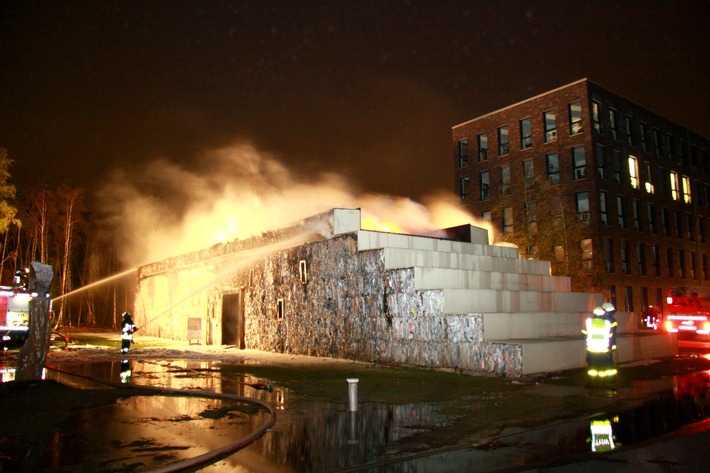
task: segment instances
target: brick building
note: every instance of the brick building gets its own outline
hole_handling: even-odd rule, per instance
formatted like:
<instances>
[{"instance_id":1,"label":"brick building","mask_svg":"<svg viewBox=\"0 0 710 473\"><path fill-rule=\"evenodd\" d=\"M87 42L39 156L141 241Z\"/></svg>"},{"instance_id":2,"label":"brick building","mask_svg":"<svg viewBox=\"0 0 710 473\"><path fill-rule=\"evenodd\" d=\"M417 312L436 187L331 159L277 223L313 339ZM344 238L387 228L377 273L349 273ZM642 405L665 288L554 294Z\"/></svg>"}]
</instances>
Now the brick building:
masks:
<instances>
[{"instance_id":1,"label":"brick building","mask_svg":"<svg viewBox=\"0 0 710 473\"><path fill-rule=\"evenodd\" d=\"M582 79L453 127L453 152L457 192L463 204L474 214L491 220L494 228L502 234L528 227L535 219L535 226L543 225L550 216L529 210L523 198L514 200L516 208L496 206L506 195L522 195L522 188L534 179L542 179L567 190L565 195L583 228L583 237L579 242L581 265L599 275L597 286L622 311L640 313L650 306L663 307L667 290L676 285L710 285L710 248L707 241L710 228L710 141L586 79Z\"/></svg>"}]
</instances>

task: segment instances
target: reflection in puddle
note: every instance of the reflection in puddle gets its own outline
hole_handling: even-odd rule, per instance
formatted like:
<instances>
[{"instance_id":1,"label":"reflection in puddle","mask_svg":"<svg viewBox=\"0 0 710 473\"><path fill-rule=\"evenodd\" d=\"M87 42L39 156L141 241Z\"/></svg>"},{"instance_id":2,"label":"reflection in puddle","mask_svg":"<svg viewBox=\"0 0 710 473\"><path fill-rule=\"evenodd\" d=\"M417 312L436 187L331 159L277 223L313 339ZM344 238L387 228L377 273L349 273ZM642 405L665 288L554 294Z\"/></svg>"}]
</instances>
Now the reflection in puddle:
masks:
<instances>
[{"instance_id":1,"label":"reflection in puddle","mask_svg":"<svg viewBox=\"0 0 710 473\"><path fill-rule=\"evenodd\" d=\"M582 453L601 452L636 444L708 417L710 377L707 372L670 378L656 384L645 383L632 389L638 399L642 393L651 397L625 410L553 423L532 429L508 428L486 445L475 448L445 447L437 453L421 451L418 456L398 450L397 444L412 439L414 434L449 425L457 417L444 413L445 404L421 403L401 405L361 402L356 412L347 411L347 392L344 384L342 402L334 403L308 397L275 384L271 381L220 369L218 362L184 361L131 361L124 363L110 362L63 365L61 369L91 377L132 384L192 390L204 390L257 398L273 405L279 410L276 424L271 431L246 448L200 471L273 472L333 471L366 466L362 471L393 472L486 471L532 465L541 460ZM131 396L109 406L84 410L48 442L47 448L54 468L80 464L98 470L119 466L126 471L137 471L204 453L245 435L263 422L261 416L220 400L167 396ZM68 383L72 376L52 371L48 376ZM545 391L548 397L556 394Z\"/></svg>"}]
</instances>

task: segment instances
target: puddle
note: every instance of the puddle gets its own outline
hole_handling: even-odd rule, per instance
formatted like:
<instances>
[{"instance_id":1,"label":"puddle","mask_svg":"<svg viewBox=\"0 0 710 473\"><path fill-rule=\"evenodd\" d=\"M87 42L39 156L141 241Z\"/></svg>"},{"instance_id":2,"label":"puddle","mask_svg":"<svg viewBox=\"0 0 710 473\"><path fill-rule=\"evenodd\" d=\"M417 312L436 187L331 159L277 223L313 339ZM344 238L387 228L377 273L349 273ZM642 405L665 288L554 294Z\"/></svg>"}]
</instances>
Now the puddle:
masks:
<instances>
[{"instance_id":1,"label":"puddle","mask_svg":"<svg viewBox=\"0 0 710 473\"><path fill-rule=\"evenodd\" d=\"M382 403L361 402L356 412L347 411L347 386L343 382L343 402L329 402L300 394L264 379L220 369L219 363L210 361L117 361L62 365L60 369L89 377L133 384L175 388L189 391L204 390L258 398L278 408L277 421L273 429L248 447L201 470L207 472L298 472L302 471L429 472L488 471L532 465L544 459L610 450L639 443L708 417L710 376L707 372L668 378L652 383L644 382L633 388L638 400L641 395L650 397L622 410L552 423L533 429L509 428L488 442L475 448L445 447L433 451L428 443L417 448L416 434L436 428L445 428L457 420L445 403L417 403L398 405ZM110 405L84 410L46 442L43 458L49 459L47 466L58 470L71 466L73 471L140 471L206 452L242 437L263 423L263 418L220 400L165 396L132 396ZM550 397L580 394L580 388L540 388L538 394ZM74 377L64 373L49 371L47 376L65 383ZM408 446L406 451L399 449L404 440Z\"/></svg>"}]
</instances>

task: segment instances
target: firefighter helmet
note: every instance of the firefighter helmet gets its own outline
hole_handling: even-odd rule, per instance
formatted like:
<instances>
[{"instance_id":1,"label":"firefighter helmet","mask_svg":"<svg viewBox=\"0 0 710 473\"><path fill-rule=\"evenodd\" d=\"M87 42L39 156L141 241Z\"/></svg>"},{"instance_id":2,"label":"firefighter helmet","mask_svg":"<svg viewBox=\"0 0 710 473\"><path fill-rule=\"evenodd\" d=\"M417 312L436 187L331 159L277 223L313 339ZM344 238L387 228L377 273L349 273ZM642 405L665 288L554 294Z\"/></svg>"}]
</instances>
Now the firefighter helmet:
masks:
<instances>
[{"instance_id":1,"label":"firefighter helmet","mask_svg":"<svg viewBox=\"0 0 710 473\"><path fill-rule=\"evenodd\" d=\"M130 313L126 312L123 312L122 316L124 317L122 318L129 318L131 317Z\"/></svg>"},{"instance_id":2,"label":"firefighter helmet","mask_svg":"<svg viewBox=\"0 0 710 473\"><path fill-rule=\"evenodd\" d=\"M605 315L606 312L605 311L603 308L598 306L599 307L594 308L593 313L596 316L601 316Z\"/></svg>"},{"instance_id":3,"label":"firefighter helmet","mask_svg":"<svg viewBox=\"0 0 710 473\"><path fill-rule=\"evenodd\" d=\"M613 312L616 310L613 304L609 303L610 302L605 302L602 306L602 307L605 312Z\"/></svg>"}]
</instances>

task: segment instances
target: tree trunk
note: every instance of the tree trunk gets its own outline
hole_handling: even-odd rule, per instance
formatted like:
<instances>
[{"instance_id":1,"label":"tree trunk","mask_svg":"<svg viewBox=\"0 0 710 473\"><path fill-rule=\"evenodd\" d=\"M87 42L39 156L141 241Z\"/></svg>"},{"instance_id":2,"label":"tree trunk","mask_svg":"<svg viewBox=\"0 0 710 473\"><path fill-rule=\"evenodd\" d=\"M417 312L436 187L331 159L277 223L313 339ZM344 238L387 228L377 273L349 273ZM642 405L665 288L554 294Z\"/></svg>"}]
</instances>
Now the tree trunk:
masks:
<instances>
[{"instance_id":1,"label":"tree trunk","mask_svg":"<svg viewBox=\"0 0 710 473\"><path fill-rule=\"evenodd\" d=\"M32 262L30 266L29 283L30 290L39 294L29 301L30 315L28 338L20 349L18 354L16 372L16 380L20 381L35 380L41 380L47 354L49 350L51 333L50 317L49 316L50 300L47 296L53 277L53 271L51 266L36 262Z\"/></svg>"}]
</instances>

